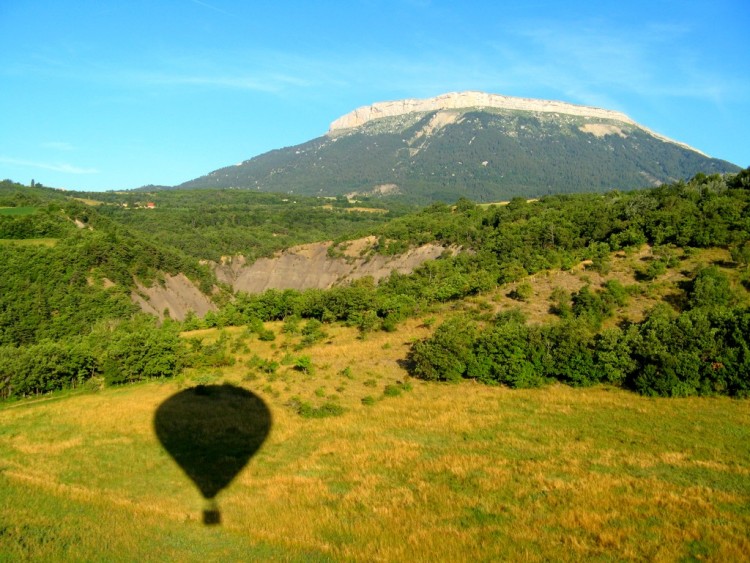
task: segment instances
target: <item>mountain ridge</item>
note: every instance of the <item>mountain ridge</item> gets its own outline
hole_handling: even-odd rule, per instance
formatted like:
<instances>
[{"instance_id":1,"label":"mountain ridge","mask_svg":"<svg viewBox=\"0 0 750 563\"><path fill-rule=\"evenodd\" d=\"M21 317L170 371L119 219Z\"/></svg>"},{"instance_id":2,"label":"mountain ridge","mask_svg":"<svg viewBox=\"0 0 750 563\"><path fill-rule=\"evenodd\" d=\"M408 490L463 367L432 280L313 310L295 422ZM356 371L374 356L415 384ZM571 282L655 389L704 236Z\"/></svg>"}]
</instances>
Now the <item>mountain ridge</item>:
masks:
<instances>
[{"instance_id":1,"label":"mountain ridge","mask_svg":"<svg viewBox=\"0 0 750 563\"><path fill-rule=\"evenodd\" d=\"M358 108L340 117L332 122L329 130L355 127L373 119L418 112L426 112L444 109L488 108L556 113L613 119L634 124L633 120L623 113L611 110L582 105L577 105L566 102L516 97L473 91L452 92L429 98L412 98L400 100L379 102Z\"/></svg>"}]
</instances>

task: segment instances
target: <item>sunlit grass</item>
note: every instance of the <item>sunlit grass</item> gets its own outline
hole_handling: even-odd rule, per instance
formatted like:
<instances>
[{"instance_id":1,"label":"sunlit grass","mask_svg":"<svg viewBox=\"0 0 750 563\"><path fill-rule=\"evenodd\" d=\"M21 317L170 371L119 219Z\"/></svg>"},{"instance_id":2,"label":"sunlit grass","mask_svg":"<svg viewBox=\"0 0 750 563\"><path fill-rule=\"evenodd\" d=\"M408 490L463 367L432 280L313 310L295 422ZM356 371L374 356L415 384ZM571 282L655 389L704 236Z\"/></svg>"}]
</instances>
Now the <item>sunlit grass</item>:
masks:
<instances>
[{"instance_id":1,"label":"sunlit grass","mask_svg":"<svg viewBox=\"0 0 750 563\"><path fill-rule=\"evenodd\" d=\"M44 246L51 247L56 245L59 239L53 238L45 238L23 239L0 239L0 245L7 245L30 246Z\"/></svg>"},{"instance_id":2,"label":"sunlit grass","mask_svg":"<svg viewBox=\"0 0 750 563\"><path fill-rule=\"evenodd\" d=\"M88 198L79 198L75 197L77 198L71 198L77 201L79 201L87 205L92 206L99 206L104 204L104 202L102 201L92 199Z\"/></svg>"},{"instance_id":3,"label":"sunlit grass","mask_svg":"<svg viewBox=\"0 0 750 563\"><path fill-rule=\"evenodd\" d=\"M308 560L478 560L683 559L742 560L750 550L750 402L726 399L649 399L611 388L574 389L558 385L536 390L517 390L466 383L455 385L430 384L409 379L402 364L411 341L430 332L418 318L393 333L375 332L360 340L356 329L324 326L329 336L312 347L298 349L300 337L281 334L281 324L267 323L277 339L265 342L239 328L226 329L237 349L246 344L232 367L192 370L179 378L32 403L17 402L0 408L0 559L150 560L261 559ZM274 421L266 443L230 487L218 496L223 525L205 528L200 521L202 500L196 489L164 451L153 433L153 415L160 403L202 377L243 386L265 399ZM342 416L303 418L289 404L295 397L316 406L330 401L345 408ZM275 373L264 373L246 364L254 355L281 363ZM287 359L307 355L315 369L303 374ZM190 333L210 340L219 337L217 329ZM390 397L385 386L398 386L402 393Z\"/></svg>"}]
</instances>

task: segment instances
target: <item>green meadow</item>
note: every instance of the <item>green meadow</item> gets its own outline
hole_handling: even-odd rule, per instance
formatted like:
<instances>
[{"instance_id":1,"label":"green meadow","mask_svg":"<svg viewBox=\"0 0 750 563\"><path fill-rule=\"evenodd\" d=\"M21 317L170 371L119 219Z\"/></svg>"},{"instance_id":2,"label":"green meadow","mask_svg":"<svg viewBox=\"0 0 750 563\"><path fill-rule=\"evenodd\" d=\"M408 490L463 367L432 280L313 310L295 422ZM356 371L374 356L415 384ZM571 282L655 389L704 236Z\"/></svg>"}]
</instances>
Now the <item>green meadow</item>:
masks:
<instances>
[{"instance_id":1,"label":"green meadow","mask_svg":"<svg viewBox=\"0 0 750 563\"><path fill-rule=\"evenodd\" d=\"M17 207L0 207L0 215L12 216L16 216L29 215L36 213L38 209L37 207L23 206Z\"/></svg>"}]
</instances>

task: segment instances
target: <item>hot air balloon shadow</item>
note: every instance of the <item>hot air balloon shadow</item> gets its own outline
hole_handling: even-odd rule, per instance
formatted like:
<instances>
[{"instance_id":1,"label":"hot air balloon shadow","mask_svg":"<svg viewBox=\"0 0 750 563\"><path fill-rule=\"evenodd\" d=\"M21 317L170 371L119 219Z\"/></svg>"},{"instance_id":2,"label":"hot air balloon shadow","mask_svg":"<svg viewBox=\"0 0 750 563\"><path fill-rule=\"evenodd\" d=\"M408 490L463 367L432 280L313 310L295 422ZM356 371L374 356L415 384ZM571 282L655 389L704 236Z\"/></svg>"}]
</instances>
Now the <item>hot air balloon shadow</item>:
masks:
<instances>
[{"instance_id":1,"label":"hot air balloon shadow","mask_svg":"<svg viewBox=\"0 0 750 563\"><path fill-rule=\"evenodd\" d=\"M221 523L221 516L215 498L218 493L227 487L262 445L269 433L272 421L270 412L263 400L248 390L228 384L220 385L202 385L181 391L164 401L158 408L154 417L154 427L156 435L165 449L194 483L204 498L203 523L209 525Z\"/></svg>"}]
</instances>

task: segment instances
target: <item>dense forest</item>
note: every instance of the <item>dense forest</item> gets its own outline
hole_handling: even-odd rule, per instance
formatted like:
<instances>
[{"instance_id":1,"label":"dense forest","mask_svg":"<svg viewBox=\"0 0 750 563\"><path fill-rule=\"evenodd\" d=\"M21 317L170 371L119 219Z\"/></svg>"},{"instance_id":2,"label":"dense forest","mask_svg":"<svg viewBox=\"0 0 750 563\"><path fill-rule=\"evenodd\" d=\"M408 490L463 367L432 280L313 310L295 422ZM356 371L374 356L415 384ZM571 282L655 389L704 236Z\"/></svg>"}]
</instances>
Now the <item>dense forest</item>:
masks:
<instances>
[{"instance_id":1,"label":"dense forest","mask_svg":"<svg viewBox=\"0 0 750 563\"><path fill-rule=\"evenodd\" d=\"M750 169L728 176L698 174L691 180L633 192L546 196L534 202L516 198L506 205L478 205L464 198L451 205L439 202L412 214L402 207L383 213L364 212L343 199L285 201L287 197L217 190L209 203L181 190L153 197L157 209L140 209L144 194L102 194L99 206L87 205L60 191L33 189L5 181L0 192L0 397L19 397L79 385L98 378L112 384L174 375L187 366L226 361L227 351L178 337L181 330L246 324L262 338L266 321L284 320L284 330L299 332L308 343L324 336L326 323L342 322L357 327L363 336L373 330L394 330L404 318L440 311L445 319L430 338L414 343L408 360L413 377L450 382L465 378L524 388L558 380L571 385L612 384L653 395L750 394ZM255 256L277 249L270 238L255 244L252 230L265 218L264 228L300 243L314 237L344 240L365 233L379 236L374 252L397 254L414 245L435 242L462 250L424 264L411 275L394 274L377 284L368 278L330 290L284 291L230 295L226 287L214 293L220 310L201 319L191 316L183 323L167 320L162 324L136 311L129 298L134 278L157 281L163 273L184 272L209 292L216 286L212 272L197 259L240 252ZM593 271L607 272L614 252L634 252L646 244L652 251L638 274L643 283L628 287L613 280L600 288L588 285L574 292L559 291L550 305L558 320L548 323L532 323L519 312L451 311L450 304L506 286L520 302L528 298L526 276L548 270L569 270L584 261ZM614 317L616 308L699 249L726 248L731 255L730 272L709 262L690 272L678 295L662 301L637 320Z\"/></svg>"},{"instance_id":2,"label":"dense forest","mask_svg":"<svg viewBox=\"0 0 750 563\"><path fill-rule=\"evenodd\" d=\"M98 212L133 231L155 238L163 244L174 247L196 258L217 261L224 255L242 254L251 260L297 244L329 239L364 236L391 219L415 209L402 203L366 201L350 202L345 198L290 197L285 195L259 193L247 190L161 190L163 191L92 194L79 194L83 197L93 197L110 204L97 207ZM148 202L154 204L153 208L143 209Z\"/></svg>"}]
</instances>

